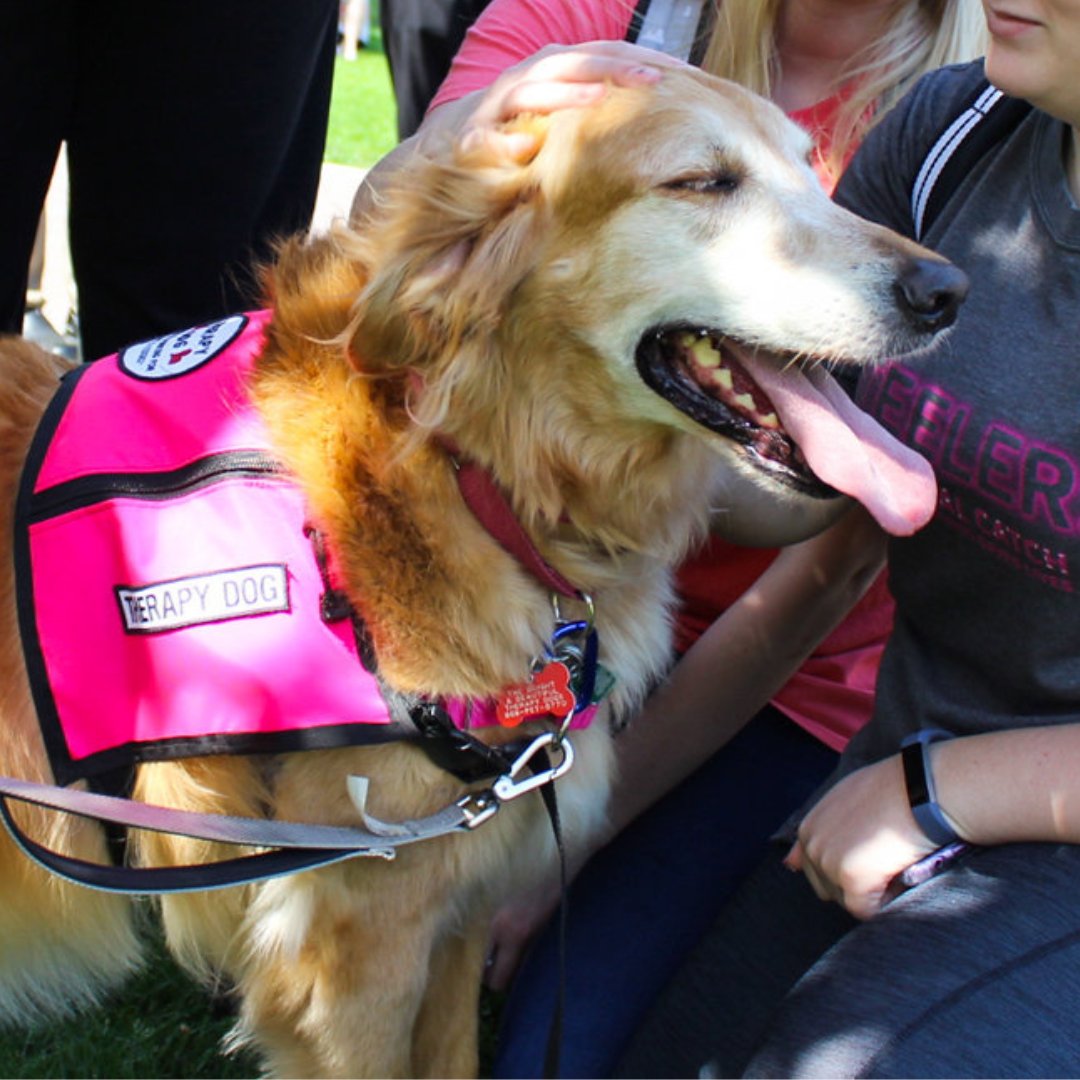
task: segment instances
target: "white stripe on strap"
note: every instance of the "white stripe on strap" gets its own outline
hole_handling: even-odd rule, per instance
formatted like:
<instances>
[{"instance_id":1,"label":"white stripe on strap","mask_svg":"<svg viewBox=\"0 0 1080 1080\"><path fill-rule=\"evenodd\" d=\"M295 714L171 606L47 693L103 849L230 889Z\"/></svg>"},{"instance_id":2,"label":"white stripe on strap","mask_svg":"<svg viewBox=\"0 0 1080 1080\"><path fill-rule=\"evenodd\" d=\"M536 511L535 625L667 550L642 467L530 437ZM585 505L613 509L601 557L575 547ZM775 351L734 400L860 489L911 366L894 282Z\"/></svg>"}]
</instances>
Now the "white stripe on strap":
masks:
<instances>
[{"instance_id":1,"label":"white stripe on strap","mask_svg":"<svg viewBox=\"0 0 1080 1080\"><path fill-rule=\"evenodd\" d=\"M941 173L959 146L971 131L1003 97L1003 92L989 85L970 107L950 124L927 155L913 185L911 200L915 239L921 239L924 216L935 185Z\"/></svg>"},{"instance_id":2,"label":"white stripe on strap","mask_svg":"<svg viewBox=\"0 0 1080 1080\"><path fill-rule=\"evenodd\" d=\"M636 39L636 43L684 60L689 60L703 8L702 0L651 0Z\"/></svg>"}]
</instances>

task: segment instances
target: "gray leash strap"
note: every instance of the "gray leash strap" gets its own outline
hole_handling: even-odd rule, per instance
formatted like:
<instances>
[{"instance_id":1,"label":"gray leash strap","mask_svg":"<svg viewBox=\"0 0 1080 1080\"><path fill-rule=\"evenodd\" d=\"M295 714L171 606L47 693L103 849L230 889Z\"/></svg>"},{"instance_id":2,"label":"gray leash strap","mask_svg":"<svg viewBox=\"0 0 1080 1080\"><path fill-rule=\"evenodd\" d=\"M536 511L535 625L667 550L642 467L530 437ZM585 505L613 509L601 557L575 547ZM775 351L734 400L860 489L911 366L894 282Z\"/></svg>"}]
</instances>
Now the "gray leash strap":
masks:
<instances>
[{"instance_id":1,"label":"gray leash strap","mask_svg":"<svg viewBox=\"0 0 1080 1080\"><path fill-rule=\"evenodd\" d=\"M190 812L120 798L0 776L0 817L14 840L28 857L66 880L103 891L140 895L212 890L262 880L358 857L392 859L398 846L473 828L496 811L498 802L484 793L467 797L429 817L401 823L383 823L364 814L365 829L286 822ZM139 867L102 865L63 855L33 841L12 818L8 798L119 825L186 836L223 843L273 849L218 862L176 867Z\"/></svg>"},{"instance_id":2,"label":"gray leash strap","mask_svg":"<svg viewBox=\"0 0 1080 1080\"><path fill-rule=\"evenodd\" d=\"M475 828L495 815L501 803L554 781L572 767L573 753L569 742L548 732L535 738L489 789L468 793L436 814L401 822L384 822L366 813L367 777L349 776L347 783L349 794L361 817L364 829L197 813L79 790L0 776L0 819L22 852L46 869L74 883L104 891L136 895L205 891L256 882L357 857L395 858L396 847ZM183 866L149 867L115 866L84 861L55 852L30 838L13 819L8 798L117 825L242 846L272 849L227 860ZM555 744L562 753L558 764L535 770L533 758L546 761L546 750Z\"/></svg>"}]
</instances>

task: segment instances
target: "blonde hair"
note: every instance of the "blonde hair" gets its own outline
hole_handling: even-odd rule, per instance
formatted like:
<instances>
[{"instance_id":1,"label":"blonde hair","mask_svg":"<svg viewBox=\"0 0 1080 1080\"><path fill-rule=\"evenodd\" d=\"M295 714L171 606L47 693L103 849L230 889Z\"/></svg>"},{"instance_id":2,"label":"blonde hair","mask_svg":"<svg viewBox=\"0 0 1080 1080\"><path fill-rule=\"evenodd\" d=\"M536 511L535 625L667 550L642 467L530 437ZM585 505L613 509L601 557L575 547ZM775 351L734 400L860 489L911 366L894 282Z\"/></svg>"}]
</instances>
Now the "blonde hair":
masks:
<instances>
[{"instance_id":1,"label":"blonde hair","mask_svg":"<svg viewBox=\"0 0 1080 1080\"><path fill-rule=\"evenodd\" d=\"M987 40L985 17L979 0L897 0L880 36L871 46L851 58L834 90L849 84L853 89L838 113L837 125L825 164L837 176L848 156L869 129L921 74L946 64L970 60L984 54ZM734 81L769 97L778 74L775 32L782 0L715 0L715 21L701 66L707 71Z\"/></svg>"}]
</instances>

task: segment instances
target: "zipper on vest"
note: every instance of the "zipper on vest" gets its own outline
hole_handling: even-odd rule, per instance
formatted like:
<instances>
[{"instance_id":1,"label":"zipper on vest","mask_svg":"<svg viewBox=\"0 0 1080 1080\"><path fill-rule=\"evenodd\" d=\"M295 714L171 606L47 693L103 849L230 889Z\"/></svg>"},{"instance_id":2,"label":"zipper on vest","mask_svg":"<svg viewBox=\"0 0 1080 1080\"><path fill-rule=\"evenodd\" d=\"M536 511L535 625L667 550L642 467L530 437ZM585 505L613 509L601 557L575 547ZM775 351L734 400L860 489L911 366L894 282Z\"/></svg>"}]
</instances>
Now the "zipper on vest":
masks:
<instances>
[{"instance_id":1,"label":"zipper on vest","mask_svg":"<svg viewBox=\"0 0 1080 1080\"><path fill-rule=\"evenodd\" d=\"M150 500L169 498L232 478L284 477L287 472L281 463L265 451L232 451L209 456L178 469L144 474L118 473L91 474L55 485L32 496L27 521L31 524L117 497L126 497Z\"/></svg>"}]
</instances>

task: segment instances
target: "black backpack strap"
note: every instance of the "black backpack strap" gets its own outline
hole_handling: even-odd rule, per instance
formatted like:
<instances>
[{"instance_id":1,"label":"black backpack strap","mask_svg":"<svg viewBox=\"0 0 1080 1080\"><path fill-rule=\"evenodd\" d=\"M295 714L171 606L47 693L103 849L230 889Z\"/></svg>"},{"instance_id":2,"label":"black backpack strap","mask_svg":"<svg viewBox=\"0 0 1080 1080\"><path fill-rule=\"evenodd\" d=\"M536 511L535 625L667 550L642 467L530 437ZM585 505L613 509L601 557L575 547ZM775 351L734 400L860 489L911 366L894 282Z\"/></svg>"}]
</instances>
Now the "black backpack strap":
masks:
<instances>
[{"instance_id":1,"label":"black backpack strap","mask_svg":"<svg viewBox=\"0 0 1080 1080\"><path fill-rule=\"evenodd\" d=\"M713 4L704 0L638 0L626 36L627 42L636 43L699 65L707 44L713 16Z\"/></svg>"},{"instance_id":2,"label":"black backpack strap","mask_svg":"<svg viewBox=\"0 0 1080 1080\"><path fill-rule=\"evenodd\" d=\"M924 160L911 191L911 206L915 240L921 240L944 205L985 153L1000 142L1015 129L1032 108L1028 102L1007 96L984 80L967 106L941 133Z\"/></svg>"}]
</instances>

